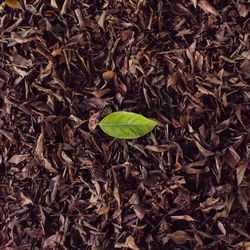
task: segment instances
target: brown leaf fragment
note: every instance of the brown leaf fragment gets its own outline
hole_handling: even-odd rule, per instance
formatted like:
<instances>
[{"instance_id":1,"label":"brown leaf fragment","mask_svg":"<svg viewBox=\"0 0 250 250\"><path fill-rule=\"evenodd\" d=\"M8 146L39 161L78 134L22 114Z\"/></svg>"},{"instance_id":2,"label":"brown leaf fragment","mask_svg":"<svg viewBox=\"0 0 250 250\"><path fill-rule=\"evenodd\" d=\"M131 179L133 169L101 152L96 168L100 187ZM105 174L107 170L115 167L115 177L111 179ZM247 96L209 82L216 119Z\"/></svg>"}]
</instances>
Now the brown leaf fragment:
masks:
<instances>
[{"instance_id":1,"label":"brown leaf fragment","mask_svg":"<svg viewBox=\"0 0 250 250\"><path fill-rule=\"evenodd\" d=\"M95 130L98 125L99 122L100 112L97 112L92 115L91 116L89 119L88 123L88 127L91 132Z\"/></svg>"},{"instance_id":2,"label":"brown leaf fragment","mask_svg":"<svg viewBox=\"0 0 250 250\"><path fill-rule=\"evenodd\" d=\"M223 224L219 221L217 223L218 229L223 233L221 234L226 235L226 230Z\"/></svg>"},{"instance_id":3,"label":"brown leaf fragment","mask_svg":"<svg viewBox=\"0 0 250 250\"><path fill-rule=\"evenodd\" d=\"M140 203L139 197L137 193L134 193L129 200L129 204L134 205L139 205Z\"/></svg>"},{"instance_id":4,"label":"brown leaf fragment","mask_svg":"<svg viewBox=\"0 0 250 250\"><path fill-rule=\"evenodd\" d=\"M103 12L100 17L98 21L98 25L104 30L105 30L104 25L105 20L107 13L107 11L103 11Z\"/></svg>"},{"instance_id":5,"label":"brown leaf fragment","mask_svg":"<svg viewBox=\"0 0 250 250\"><path fill-rule=\"evenodd\" d=\"M58 175L53 178L52 179L53 186L50 198L50 203L53 203L54 202L58 192L58 190L60 179L60 175Z\"/></svg>"},{"instance_id":6,"label":"brown leaf fragment","mask_svg":"<svg viewBox=\"0 0 250 250\"><path fill-rule=\"evenodd\" d=\"M160 153L168 151L171 147L172 146L166 145L162 145L156 146L152 145L149 145L145 146L145 149L150 150L148 151L156 152Z\"/></svg>"},{"instance_id":7,"label":"brown leaf fragment","mask_svg":"<svg viewBox=\"0 0 250 250\"><path fill-rule=\"evenodd\" d=\"M19 0L5 0L5 2L10 8L17 9L22 9L22 6Z\"/></svg>"},{"instance_id":8,"label":"brown leaf fragment","mask_svg":"<svg viewBox=\"0 0 250 250\"><path fill-rule=\"evenodd\" d=\"M109 71L105 71L102 75L103 79L106 80L110 80L114 78L115 74L115 72L113 71L107 70Z\"/></svg>"},{"instance_id":9,"label":"brown leaf fragment","mask_svg":"<svg viewBox=\"0 0 250 250\"><path fill-rule=\"evenodd\" d=\"M108 206L103 206L98 210L97 214L100 216L108 213L110 209L110 207Z\"/></svg>"},{"instance_id":10,"label":"brown leaf fragment","mask_svg":"<svg viewBox=\"0 0 250 250\"><path fill-rule=\"evenodd\" d=\"M119 209L121 206L121 201L118 187L115 187L113 193L114 196L118 204Z\"/></svg>"},{"instance_id":11,"label":"brown leaf fragment","mask_svg":"<svg viewBox=\"0 0 250 250\"><path fill-rule=\"evenodd\" d=\"M57 9L58 10L59 9L57 4L56 0L51 0L50 3L51 7Z\"/></svg>"},{"instance_id":12,"label":"brown leaf fragment","mask_svg":"<svg viewBox=\"0 0 250 250\"><path fill-rule=\"evenodd\" d=\"M67 8L69 5L71 1L72 0L64 0L64 2L61 10L60 15L64 15L66 12Z\"/></svg>"},{"instance_id":13,"label":"brown leaf fragment","mask_svg":"<svg viewBox=\"0 0 250 250\"><path fill-rule=\"evenodd\" d=\"M17 164L21 163L21 162L26 160L29 155L30 154L25 154L21 155L13 155L8 162L13 164Z\"/></svg>"},{"instance_id":14,"label":"brown leaf fragment","mask_svg":"<svg viewBox=\"0 0 250 250\"><path fill-rule=\"evenodd\" d=\"M18 196L18 201L21 207L26 206L30 204L34 204L33 203L31 199L25 196L23 192L20 192Z\"/></svg>"},{"instance_id":15,"label":"brown leaf fragment","mask_svg":"<svg viewBox=\"0 0 250 250\"><path fill-rule=\"evenodd\" d=\"M231 147L229 147L226 152L224 159L225 163L227 163L231 168L235 168L238 164L241 158L237 152Z\"/></svg>"},{"instance_id":16,"label":"brown leaf fragment","mask_svg":"<svg viewBox=\"0 0 250 250\"><path fill-rule=\"evenodd\" d=\"M220 200L220 198L216 198L210 197L206 199L207 200L202 203L200 203L200 207L204 212L208 212L215 207L213 206L216 205Z\"/></svg>"},{"instance_id":17,"label":"brown leaf fragment","mask_svg":"<svg viewBox=\"0 0 250 250\"><path fill-rule=\"evenodd\" d=\"M57 234L52 235L45 240L43 244L43 249L55 248L58 243L60 242L61 238L60 234L59 233L55 233Z\"/></svg>"},{"instance_id":18,"label":"brown leaf fragment","mask_svg":"<svg viewBox=\"0 0 250 250\"><path fill-rule=\"evenodd\" d=\"M43 160L44 158L44 132L42 131L37 140L35 149L35 153L36 157L40 160Z\"/></svg>"},{"instance_id":19,"label":"brown leaf fragment","mask_svg":"<svg viewBox=\"0 0 250 250\"><path fill-rule=\"evenodd\" d=\"M25 233L31 237L36 239L37 238L43 238L44 236L44 234L41 228L31 228L33 229L29 228L25 228L24 231Z\"/></svg>"},{"instance_id":20,"label":"brown leaf fragment","mask_svg":"<svg viewBox=\"0 0 250 250\"><path fill-rule=\"evenodd\" d=\"M176 243L179 244L183 244L187 242L187 241L191 241L194 240L189 234L184 231L180 230L176 231L176 232L169 234L166 235Z\"/></svg>"},{"instance_id":21,"label":"brown leaf fragment","mask_svg":"<svg viewBox=\"0 0 250 250\"><path fill-rule=\"evenodd\" d=\"M243 162L242 160L239 164L240 165L236 168L237 180L237 185L239 186L242 182L244 178L245 172L249 164L247 161Z\"/></svg>"},{"instance_id":22,"label":"brown leaf fragment","mask_svg":"<svg viewBox=\"0 0 250 250\"><path fill-rule=\"evenodd\" d=\"M14 134L10 132L8 132L2 129L0 129L0 134L4 135L12 144L16 144L17 143L14 137Z\"/></svg>"},{"instance_id":23,"label":"brown leaf fragment","mask_svg":"<svg viewBox=\"0 0 250 250\"><path fill-rule=\"evenodd\" d=\"M51 160L49 160L45 158L44 159L44 166L49 172L53 173L58 174L58 172L52 165L50 161Z\"/></svg>"},{"instance_id":24,"label":"brown leaf fragment","mask_svg":"<svg viewBox=\"0 0 250 250\"><path fill-rule=\"evenodd\" d=\"M216 132L219 133L223 132L225 130L229 127L230 123L230 119L227 119L225 120L219 124L218 125L216 128Z\"/></svg>"},{"instance_id":25,"label":"brown leaf fragment","mask_svg":"<svg viewBox=\"0 0 250 250\"><path fill-rule=\"evenodd\" d=\"M247 5L239 3L238 1L236 4L238 13L239 13L241 17L246 17L248 14L250 10L248 5L248 8Z\"/></svg>"},{"instance_id":26,"label":"brown leaf fragment","mask_svg":"<svg viewBox=\"0 0 250 250\"><path fill-rule=\"evenodd\" d=\"M197 0L191 0L195 8L197 7Z\"/></svg>"},{"instance_id":27,"label":"brown leaf fragment","mask_svg":"<svg viewBox=\"0 0 250 250\"><path fill-rule=\"evenodd\" d=\"M130 236L126 238L126 242L125 243L126 247L127 247L133 250L140 250L137 245L136 246L135 239L131 236Z\"/></svg>"},{"instance_id":28,"label":"brown leaf fragment","mask_svg":"<svg viewBox=\"0 0 250 250\"><path fill-rule=\"evenodd\" d=\"M191 217L192 216L186 215L173 215L171 216L170 216L172 220L184 220L189 222L194 221L196 220Z\"/></svg>"},{"instance_id":29,"label":"brown leaf fragment","mask_svg":"<svg viewBox=\"0 0 250 250\"><path fill-rule=\"evenodd\" d=\"M75 10L75 13L77 17L79 25L81 28L84 28L85 24L84 26L84 22L81 10L78 8Z\"/></svg>"},{"instance_id":30,"label":"brown leaf fragment","mask_svg":"<svg viewBox=\"0 0 250 250\"><path fill-rule=\"evenodd\" d=\"M241 63L239 72L243 73L246 77L248 80L250 77L250 60L248 59L246 59Z\"/></svg>"},{"instance_id":31,"label":"brown leaf fragment","mask_svg":"<svg viewBox=\"0 0 250 250\"><path fill-rule=\"evenodd\" d=\"M248 213L248 203L250 199L249 196L245 190L241 188L239 188L237 193L238 195L238 199L241 206L246 213Z\"/></svg>"},{"instance_id":32,"label":"brown leaf fragment","mask_svg":"<svg viewBox=\"0 0 250 250\"><path fill-rule=\"evenodd\" d=\"M142 220L143 219L145 215L145 211L143 207L140 205L133 205L132 207L135 213L140 220Z\"/></svg>"},{"instance_id":33,"label":"brown leaf fragment","mask_svg":"<svg viewBox=\"0 0 250 250\"><path fill-rule=\"evenodd\" d=\"M206 149L197 141L195 141L195 143L200 152L204 157L208 157L213 155L216 154Z\"/></svg>"},{"instance_id":34,"label":"brown leaf fragment","mask_svg":"<svg viewBox=\"0 0 250 250\"><path fill-rule=\"evenodd\" d=\"M198 2L198 6L203 10L206 12L207 12L216 16L220 16L219 12L207 1L205 0L201 0Z\"/></svg>"}]
</instances>

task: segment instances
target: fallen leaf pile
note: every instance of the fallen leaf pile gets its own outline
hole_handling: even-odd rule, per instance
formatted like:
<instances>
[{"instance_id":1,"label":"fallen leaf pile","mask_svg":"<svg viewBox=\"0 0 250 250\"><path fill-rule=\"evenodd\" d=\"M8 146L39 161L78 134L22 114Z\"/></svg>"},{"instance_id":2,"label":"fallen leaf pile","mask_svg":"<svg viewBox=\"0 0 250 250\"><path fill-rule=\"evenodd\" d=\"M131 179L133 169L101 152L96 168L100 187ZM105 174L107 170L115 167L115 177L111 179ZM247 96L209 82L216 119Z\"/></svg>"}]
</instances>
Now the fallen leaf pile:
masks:
<instances>
[{"instance_id":1,"label":"fallen leaf pile","mask_svg":"<svg viewBox=\"0 0 250 250\"><path fill-rule=\"evenodd\" d=\"M250 6L249 0L164 0L64 1L28 1L7 0L0 3L0 194L0 249L141 249L250 249L250 219L249 215L250 185ZM148 135L136 140L119 140L106 136L97 126L98 122L109 113L120 110L134 112L158 121L159 126Z\"/></svg>"}]
</instances>

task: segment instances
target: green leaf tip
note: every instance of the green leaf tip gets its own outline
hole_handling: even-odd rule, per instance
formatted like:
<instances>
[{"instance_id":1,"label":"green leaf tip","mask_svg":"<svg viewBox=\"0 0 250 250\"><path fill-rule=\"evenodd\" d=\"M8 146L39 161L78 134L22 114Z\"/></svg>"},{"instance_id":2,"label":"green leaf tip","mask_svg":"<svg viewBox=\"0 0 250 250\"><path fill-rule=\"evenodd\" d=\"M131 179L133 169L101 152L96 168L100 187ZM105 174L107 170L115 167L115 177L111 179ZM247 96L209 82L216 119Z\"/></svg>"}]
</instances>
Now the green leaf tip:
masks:
<instances>
[{"instance_id":1,"label":"green leaf tip","mask_svg":"<svg viewBox=\"0 0 250 250\"><path fill-rule=\"evenodd\" d=\"M154 121L143 116L142 115L131 112L121 111L117 111L119 112L115 112L111 113L105 117L100 121L98 125L102 130L104 132L110 136L120 139L135 139L141 137L145 135L154 129L157 124L158 123Z\"/></svg>"}]
</instances>

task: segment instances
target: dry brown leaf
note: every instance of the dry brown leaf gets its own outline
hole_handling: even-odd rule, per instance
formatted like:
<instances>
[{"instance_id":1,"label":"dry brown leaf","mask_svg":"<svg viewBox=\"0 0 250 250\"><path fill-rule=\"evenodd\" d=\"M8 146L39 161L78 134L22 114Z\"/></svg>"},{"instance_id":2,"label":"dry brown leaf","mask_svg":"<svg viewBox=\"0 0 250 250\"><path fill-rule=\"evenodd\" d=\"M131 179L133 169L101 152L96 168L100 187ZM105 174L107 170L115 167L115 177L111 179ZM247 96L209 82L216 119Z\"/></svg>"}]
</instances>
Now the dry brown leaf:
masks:
<instances>
[{"instance_id":1,"label":"dry brown leaf","mask_svg":"<svg viewBox=\"0 0 250 250\"><path fill-rule=\"evenodd\" d=\"M230 167L235 168L238 164L239 163L241 158L240 157L238 153L231 147L230 146L227 150L227 151L225 155L225 160L224 158L225 163L227 163Z\"/></svg>"},{"instance_id":2,"label":"dry brown leaf","mask_svg":"<svg viewBox=\"0 0 250 250\"><path fill-rule=\"evenodd\" d=\"M197 7L197 0L191 0L195 8Z\"/></svg>"},{"instance_id":3,"label":"dry brown leaf","mask_svg":"<svg viewBox=\"0 0 250 250\"><path fill-rule=\"evenodd\" d=\"M196 220L191 217L192 216L186 215L173 215L169 217L171 217L171 219L176 220L184 220L189 222L194 221Z\"/></svg>"},{"instance_id":4,"label":"dry brown leaf","mask_svg":"<svg viewBox=\"0 0 250 250\"><path fill-rule=\"evenodd\" d=\"M37 140L35 149L35 153L36 157L40 160L43 160L44 158L44 132L42 131Z\"/></svg>"},{"instance_id":5,"label":"dry brown leaf","mask_svg":"<svg viewBox=\"0 0 250 250\"><path fill-rule=\"evenodd\" d=\"M110 208L109 206L104 206L100 208L97 213L99 216L106 214L109 212Z\"/></svg>"},{"instance_id":6,"label":"dry brown leaf","mask_svg":"<svg viewBox=\"0 0 250 250\"><path fill-rule=\"evenodd\" d=\"M50 4L51 6L52 7L56 9L58 9L58 6L56 0L51 0Z\"/></svg>"},{"instance_id":7,"label":"dry brown leaf","mask_svg":"<svg viewBox=\"0 0 250 250\"><path fill-rule=\"evenodd\" d=\"M88 127L91 132L93 132L96 128L97 127L99 122L100 112L98 112L94 113L94 114L90 116L88 123Z\"/></svg>"},{"instance_id":8,"label":"dry brown leaf","mask_svg":"<svg viewBox=\"0 0 250 250\"><path fill-rule=\"evenodd\" d=\"M115 74L115 72L113 71L105 71L102 75L103 79L106 80L110 80L114 78Z\"/></svg>"},{"instance_id":9,"label":"dry brown leaf","mask_svg":"<svg viewBox=\"0 0 250 250\"><path fill-rule=\"evenodd\" d=\"M104 23L107 13L107 11L103 11L103 12L100 17L98 21L98 25L103 29L104 29Z\"/></svg>"},{"instance_id":10,"label":"dry brown leaf","mask_svg":"<svg viewBox=\"0 0 250 250\"><path fill-rule=\"evenodd\" d=\"M12 144L16 144L17 143L14 137L14 134L10 132L8 132L2 129L0 129L0 134L4 135Z\"/></svg>"},{"instance_id":11,"label":"dry brown leaf","mask_svg":"<svg viewBox=\"0 0 250 250\"><path fill-rule=\"evenodd\" d=\"M131 236L127 237L126 240L125 245L129 248L133 250L140 250L136 244L134 238Z\"/></svg>"},{"instance_id":12,"label":"dry brown leaf","mask_svg":"<svg viewBox=\"0 0 250 250\"><path fill-rule=\"evenodd\" d=\"M17 9L22 9L22 6L19 0L5 0L5 2L10 8Z\"/></svg>"},{"instance_id":13,"label":"dry brown leaf","mask_svg":"<svg viewBox=\"0 0 250 250\"><path fill-rule=\"evenodd\" d=\"M205 0L201 0L198 2L198 6L206 12L210 13L216 16L220 16L219 12L207 1Z\"/></svg>"},{"instance_id":14,"label":"dry brown leaf","mask_svg":"<svg viewBox=\"0 0 250 250\"><path fill-rule=\"evenodd\" d=\"M143 207L140 205L133 205L132 207L135 212L135 213L140 220L142 220L143 219L145 215L145 211Z\"/></svg>"},{"instance_id":15,"label":"dry brown leaf","mask_svg":"<svg viewBox=\"0 0 250 250\"><path fill-rule=\"evenodd\" d=\"M250 199L250 198L246 191L242 188L238 188L238 199L241 206L246 213L248 213L248 203Z\"/></svg>"},{"instance_id":16,"label":"dry brown leaf","mask_svg":"<svg viewBox=\"0 0 250 250\"><path fill-rule=\"evenodd\" d=\"M55 233L57 234L52 235L45 240L43 244L43 248L46 249L47 247L47 249L51 248L55 248L58 243L59 243L61 239L61 235L60 237L59 233Z\"/></svg>"},{"instance_id":17,"label":"dry brown leaf","mask_svg":"<svg viewBox=\"0 0 250 250\"><path fill-rule=\"evenodd\" d=\"M247 162L242 162L242 160L239 164L239 165L236 169L237 178L237 182L238 186L241 184L244 178L245 172L247 168L247 166L250 164Z\"/></svg>"},{"instance_id":18,"label":"dry brown leaf","mask_svg":"<svg viewBox=\"0 0 250 250\"><path fill-rule=\"evenodd\" d=\"M121 206L121 201L119 191L120 190L116 187L115 186L113 193L114 196L118 204L119 209Z\"/></svg>"},{"instance_id":19,"label":"dry brown leaf","mask_svg":"<svg viewBox=\"0 0 250 250\"><path fill-rule=\"evenodd\" d=\"M225 130L229 127L230 123L230 119L227 119L225 120L219 124L218 125L216 128L216 132L219 133L223 132Z\"/></svg>"},{"instance_id":20,"label":"dry brown leaf","mask_svg":"<svg viewBox=\"0 0 250 250\"><path fill-rule=\"evenodd\" d=\"M249 9L249 5L247 8L247 5L239 3L238 1L236 4L238 12L239 13L241 17L246 17L248 14L250 10Z\"/></svg>"},{"instance_id":21,"label":"dry brown leaf","mask_svg":"<svg viewBox=\"0 0 250 250\"><path fill-rule=\"evenodd\" d=\"M139 197L137 193L134 193L129 200L129 204L134 205L139 205L140 201L139 202Z\"/></svg>"},{"instance_id":22,"label":"dry brown leaf","mask_svg":"<svg viewBox=\"0 0 250 250\"><path fill-rule=\"evenodd\" d=\"M216 154L206 149L197 141L195 141L195 143L200 152L204 157L208 157L213 155Z\"/></svg>"},{"instance_id":23,"label":"dry brown leaf","mask_svg":"<svg viewBox=\"0 0 250 250\"><path fill-rule=\"evenodd\" d=\"M23 193L24 192L20 192L18 196L18 201L21 207L26 206L30 204L34 204L33 203L31 199L26 197Z\"/></svg>"},{"instance_id":24,"label":"dry brown leaf","mask_svg":"<svg viewBox=\"0 0 250 250\"><path fill-rule=\"evenodd\" d=\"M18 164L25 160L26 160L29 155L30 154L25 154L21 155L13 155L9 161L7 162L14 164Z\"/></svg>"},{"instance_id":25,"label":"dry brown leaf","mask_svg":"<svg viewBox=\"0 0 250 250\"><path fill-rule=\"evenodd\" d=\"M53 167L51 163L48 159L44 158L44 166L49 172L53 173L58 174L58 171Z\"/></svg>"},{"instance_id":26,"label":"dry brown leaf","mask_svg":"<svg viewBox=\"0 0 250 250\"><path fill-rule=\"evenodd\" d=\"M166 145L162 145L156 146L152 145L148 145L144 148L146 149L153 152L158 152L160 153L168 151L170 148L170 146Z\"/></svg>"},{"instance_id":27,"label":"dry brown leaf","mask_svg":"<svg viewBox=\"0 0 250 250\"><path fill-rule=\"evenodd\" d=\"M187 242L187 241L191 241L194 240L189 234L184 231L180 230L176 231L176 232L166 235L176 243L179 244L183 244Z\"/></svg>"},{"instance_id":28,"label":"dry brown leaf","mask_svg":"<svg viewBox=\"0 0 250 250\"><path fill-rule=\"evenodd\" d=\"M226 235L226 230L223 224L219 221L218 221L217 225L219 230L221 231L223 235Z\"/></svg>"}]
</instances>

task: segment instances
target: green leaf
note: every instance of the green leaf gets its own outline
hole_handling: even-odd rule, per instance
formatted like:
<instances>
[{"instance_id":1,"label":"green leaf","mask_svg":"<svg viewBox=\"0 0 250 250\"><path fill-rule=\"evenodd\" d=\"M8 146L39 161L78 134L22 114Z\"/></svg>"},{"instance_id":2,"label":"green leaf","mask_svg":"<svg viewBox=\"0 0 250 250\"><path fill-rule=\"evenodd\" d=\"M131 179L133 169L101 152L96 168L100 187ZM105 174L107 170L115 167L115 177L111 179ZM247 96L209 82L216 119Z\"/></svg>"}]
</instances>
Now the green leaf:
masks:
<instances>
[{"instance_id":1,"label":"green leaf","mask_svg":"<svg viewBox=\"0 0 250 250\"><path fill-rule=\"evenodd\" d=\"M157 124L158 123L154 121L147 118L143 116L132 112L118 111L119 112L114 112L108 115L101 120L98 125L99 125L102 130L107 134L113 137L121 139L133 139L141 137L150 132Z\"/></svg>"}]
</instances>

